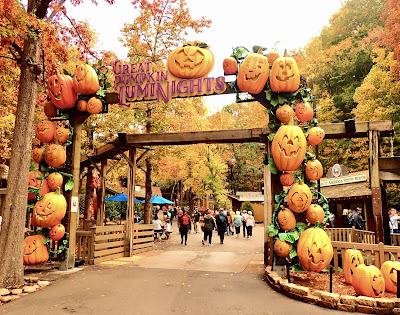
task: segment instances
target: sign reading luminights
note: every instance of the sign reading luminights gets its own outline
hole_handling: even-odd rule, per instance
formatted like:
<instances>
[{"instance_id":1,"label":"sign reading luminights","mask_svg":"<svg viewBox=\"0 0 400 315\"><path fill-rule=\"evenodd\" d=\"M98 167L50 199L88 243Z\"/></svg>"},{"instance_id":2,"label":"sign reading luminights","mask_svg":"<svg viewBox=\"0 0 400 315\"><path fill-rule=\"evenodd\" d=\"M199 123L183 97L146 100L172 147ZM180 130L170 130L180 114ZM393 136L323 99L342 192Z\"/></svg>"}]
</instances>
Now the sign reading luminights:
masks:
<instances>
[{"instance_id":1,"label":"sign reading luminights","mask_svg":"<svg viewBox=\"0 0 400 315\"><path fill-rule=\"evenodd\" d=\"M225 79L223 76L217 77L206 77L191 79L184 79L176 77L166 70L157 71L154 63L150 62L135 64L125 64L120 61L116 61L113 68L115 76L115 88L118 92L119 96L119 105L130 107L129 103L144 100L155 100L166 103L170 102L173 98L182 97L197 96L215 94L220 94L224 92L226 88Z\"/></svg>"}]
</instances>

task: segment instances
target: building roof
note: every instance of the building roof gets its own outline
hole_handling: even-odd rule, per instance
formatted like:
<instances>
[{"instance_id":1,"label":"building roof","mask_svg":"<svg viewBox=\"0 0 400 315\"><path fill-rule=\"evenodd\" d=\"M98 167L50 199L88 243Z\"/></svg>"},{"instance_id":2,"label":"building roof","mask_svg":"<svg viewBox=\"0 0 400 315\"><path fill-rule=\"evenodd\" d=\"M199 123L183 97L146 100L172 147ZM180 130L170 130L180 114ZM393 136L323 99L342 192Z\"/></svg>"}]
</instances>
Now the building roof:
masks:
<instances>
[{"instance_id":1,"label":"building roof","mask_svg":"<svg viewBox=\"0 0 400 315\"><path fill-rule=\"evenodd\" d=\"M260 192L237 191L236 194L237 195L229 195L227 196L231 198L237 200L241 202L247 201L254 202L263 202L264 200L264 195Z\"/></svg>"}]
</instances>

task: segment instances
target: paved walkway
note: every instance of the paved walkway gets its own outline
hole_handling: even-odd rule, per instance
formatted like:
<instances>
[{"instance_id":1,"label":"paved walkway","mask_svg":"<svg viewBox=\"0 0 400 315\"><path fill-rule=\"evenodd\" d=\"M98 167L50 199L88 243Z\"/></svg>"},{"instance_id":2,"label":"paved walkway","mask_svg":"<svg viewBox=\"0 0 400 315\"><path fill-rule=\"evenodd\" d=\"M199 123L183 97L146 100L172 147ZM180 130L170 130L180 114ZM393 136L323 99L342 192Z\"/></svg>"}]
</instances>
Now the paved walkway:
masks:
<instances>
[{"instance_id":1,"label":"paved walkway","mask_svg":"<svg viewBox=\"0 0 400 315\"><path fill-rule=\"evenodd\" d=\"M156 244L156 250L129 258L124 258L84 268L76 273L77 268L63 275L61 279L53 282L50 286L0 307L0 313L9 314L109 314L273 314L341 314L341 312L325 309L290 299L272 290L264 280L263 251L263 226L256 225L253 240L232 236L227 237L223 245L219 244L218 235L213 236L214 246L201 246L201 234L189 233L188 246L180 245L180 239L175 230L170 239Z\"/></svg>"}]
</instances>

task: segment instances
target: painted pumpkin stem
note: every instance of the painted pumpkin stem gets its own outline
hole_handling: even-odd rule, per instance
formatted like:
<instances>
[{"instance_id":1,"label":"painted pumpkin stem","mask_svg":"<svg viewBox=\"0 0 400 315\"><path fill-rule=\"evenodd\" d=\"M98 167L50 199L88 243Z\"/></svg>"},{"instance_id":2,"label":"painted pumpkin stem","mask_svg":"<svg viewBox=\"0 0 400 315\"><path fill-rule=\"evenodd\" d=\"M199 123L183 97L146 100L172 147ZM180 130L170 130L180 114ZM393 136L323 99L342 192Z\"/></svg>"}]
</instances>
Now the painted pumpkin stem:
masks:
<instances>
[{"instance_id":1,"label":"painted pumpkin stem","mask_svg":"<svg viewBox=\"0 0 400 315\"><path fill-rule=\"evenodd\" d=\"M365 264L366 266L370 266L370 257L371 256L367 255L365 260Z\"/></svg>"},{"instance_id":2,"label":"painted pumpkin stem","mask_svg":"<svg viewBox=\"0 0 400 315\"><path fill-rule=\"evenodd\" d=\"M287 125L290 126L294 126L294 120L292 116L290 116L289 121Z\"/></svg>"},{"instance_id":3,"label":"painted pumpkin stem","mask_svg":"<svg viewBox=\"0 0 400 315\"><path fill-rule=\"evenodd\" d=\"M353 250L357 250L356 246L354 244L353 246Z\"/></svg>"},{"instance_id":4,"label":"painted pumpkin stem","mask_svg":"<svg viewBox=\"0 0 400 315\"><path fill-rule=\"evenodd\" d=\"M263 49L264 48L260 46L260 47L257 52L257 54L262 54Z\"/></svg>"},{"instance_id":5,"label":"painted pumpkin stem","mask_svg":"<svg viewBox=\"0 0 400 315\"><path fill-rule=\"evenodd\" d=\"M396 260L392 252L389 252L389 257L391 261L396 261Z\"/></svg>"},{"instance_id":6,"label":"painted pumpkin stem","mask_svg":"<svg viewBox=\"0 0 400 315\"><path fill-rule=\"evenodd\" d=\"M57 187L55 191L56 195L60 195L61 191L60 193L60 187Z\"/></svg>"}]
</instances>

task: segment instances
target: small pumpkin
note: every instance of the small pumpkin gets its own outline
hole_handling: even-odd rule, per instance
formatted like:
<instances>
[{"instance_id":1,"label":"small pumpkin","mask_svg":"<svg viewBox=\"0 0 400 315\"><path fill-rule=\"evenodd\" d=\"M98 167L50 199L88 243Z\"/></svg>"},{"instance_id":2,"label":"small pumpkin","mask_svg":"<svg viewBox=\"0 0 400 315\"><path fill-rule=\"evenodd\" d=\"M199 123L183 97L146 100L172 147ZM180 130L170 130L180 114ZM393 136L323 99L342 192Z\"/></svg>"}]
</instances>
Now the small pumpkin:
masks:
<instances>
[{"instance_id":1,"label":"small pumpkin","mask_svg":"<svg viewBox=\"0 0 400 315\"><path fill-rule=\"evenodd\" d=\"M288 125L282 125L278 130L273 140L272 145L272 153L274 161L277 167L281 171L295 171L302 163L306 154L307 144L303 131L300 127L294 125L293 119L291 116Z\"/></svg>"},{"instance_id":2,"label":"small pumpkin","mask_svg":"<svg viewBox=\"0 0 400 315\"><path fill-rule=\"evenodd\" d=\"M57 144L50 144L46 149L44 158L46 163L50 166L56 168L62 167L65 164L66 160L66 152L65 148L61 145Z\"/></svg>"},{"instance_id":3,"label":"small pumpkin","mask_svg":"<svg viewBox=\"0 0 400 315\"><path fill-rule=\"evenodd\" d=\"M44 108L44 112L47 117L51 118L57 116L57 109L52 102L48 101L46 102L44 102L43 106Z\"/></svg>"},{"instance_id":4,"label":"small pumpkin","mask_svg":"<svg viewBox=\"0 0 400 315\"><path fill-rule=\"evenodd\" d=\"M195 78L199 78L207 76L213 68L214 64L214 56L210 50L207 44L195 41L184 44L184 46L176 49L168 56L167 61L167 66L170 73L179 78L188 79Z\"/></svg>"},{"instance_id":5,"label":"small pumpkin","mask_svg":"<svg viewBox=\"0 0 400 315\"><path fill-rule=\"evenodd\" d=\"M277 117L282 123L287 124L288 124L290 120L290 117L294 117L296 115L292 107L286 104L281 106L277 109L276 114Z\"/></svg>"},{"instance_id":6,"label":"small pumpkin","mask_svg":"<svg viewBox=\"0 0 400 315\"><path fill-rule=\"evenodd\" d=\"M45 120L38 123L38 124L35 131L36 137L38 140L44 143L50 143L54 141L56 126L53 121Z\"/></svg>"},{"instance_id":7,"label":"small pumpkin","mask_svg":"<svg viewBox=\"0 0 400 315\"><path fill-rule=\"evenodd\" d=\"M282 207L277 216L279 226L284 230L292 230L296 225L296 220L294 215L292 211L291 210L284 207Z\"/></svg>"},{"instance_id":8,"label":"small pumpkin","mask_svg":"<svg viewBox=\"0 0 400 315\"><path fill-rule=\"evenodd\" d=\"M280 177L280 181L283 187L284 186L291 186L294 182L294 178L292 174L290 173L283 173Z\"/></svg>"},{"instance_id":9,"label":"small pumpkin","mask_svg":"<svg viewBox=\"0 0 400 315\"><path fill-rule=\"evenodd\" d=\"M65 234L65 228L63 224L59 223L51 228L49 232L49 238L55 241L57 241L63 238Z\"/></svg>"},{"instance_id":10,"label":"small pumpkin","mask_svg":"<svg viewBox=\"0 0 400 315\"><path fill-rule=\"evenodd\" d=\"M88 64L81 64L75 67L75 73L73 79L73 87L76 93L79 93L83 95L89 95L94 94L100 89L99 80L97 74L93 67Z\"/></svg>"},{"instance_id":11,"label":"small pumpkin","mask_svg":"<svg viewBox=\"0 0 400 315\"><path fill-rule=\"evenodd\" d=\"M64 217L66 213L67 205L65 197L60 193L60 189L58 187L55 192L51 192L46 194L41 200L37 201L33 209L32 220L36 226L39 226L45 228L49 228L59 223Z\"/></svg>"},{"instance_id":12,"label":"small pumpkin","mask_svg":"<svg viewBox=\"0 0 400 315\"><path fill-rule=\"evenodd\" d=\"M321 143L325 136L325 132L322 128L318 127L313 127L308 130L307 140L308 144L312 145L313 146L319 145Z\"/></svg>"},{"instance_id":13,"label":"small pumpkin","mask_svg":"<svg viewBox=\"0 0 400 315\"><path fill-rule=\"evenodd\" d=\"M281 241L278 237L278 239L276 239L274 246L274 250L276 254L280 257L288 257L290 253L290 246L292 245L285 241Z\"/></svg>"},{"instance_id":14,"label":"small pumpkin","mask_svg":"<svg viewBox=\"0 0 400 315\"><path fill-rule=\"evenodd\" d=\"M376 266L370 264L369 260L369 256L367 256L364 264L359 265L355 270L353 275L352 284L355 290L357 295L360 295L375 298L381 297L385 290L385 281L381 272Z\"/></svg>"},{"instance_id":15,"label":"small pumpkin","mask_svg":"<svg viewBox=\"0 0 400 315\"><path fill-rule=\"evenodd\" d=\"M63 183L63 178L61 174L57 172L54 172L50 174L47 179L47 182L50 189L54 190L58 187L61 187Z\"/></svg>"},{"instance_id":16,"label":"small pumpkin","mask_svg":"<svg viewBox=\"0 0 400 315\"><path fill-rule=\"evenodd\" d=\"M297 250L298 255L300 263L304 268L310 271L319 272L321 271L329 265L333 257L333 248L328 236L326 232L317 225L315 227L309 228L302 233L298 241Z\"/></svg>"},{"instance_id":17,"label":"small pumpkin","mask_svg":"<svg viewBox=\"0 0 400 315\"><path fill-rule=\"evenodd\" d=\"M23 265L31 265L38 264L46 262L49 258L49 252L47 246L43 242L46 236L40 235L27 236L24 240L23 255Z\"/></svg>"},{"instance_id":18,"label":"small pumpkin","mask_svg":"<svg viewBox=\"0 0 400 315\"><path fill-rule=\"evenodd\" d=\"M300 102L296 105L295 109L296 117L302 122L306 122L310 121L313 117L314 113L313 109L310 103L308 102Z\"/></svg>"},{"instance_id":19,"label":"small pumpkin","mask_svg":"<svg viewBox=\"0 0 400 315\"><path fill-rule=\"evenodd\" d=\"M33 172L29 172L29 176L28 187L40 188L41 187L39 194L39 196L41 196L50 192L47 181L48 180L44 179L43 175L44 174L39 171L35 171ZM37 194L32 192L28 192L28 201L35 200ZM42 186L42 182L43 180L43 184Z\"/></svg>"},{"instance_id":20,"label":"small pumpkin","mask_svg":"<svg viewBox=\"0 0 400 315\"><path fill-rule=\"evenodd\" d=\"M43 153L45 149L46 148L43 148L35 147L32 152L32 158L35 163L38 163L42 161L43 159Z\"/></svg>"},{"instance_id":21,"label":"small pumpkin","mask_svg":"<svg viewBox=\"0 0 400 315\"><path fill-rule=\"evenodd\" d=\"M358 266L364 264L364 259L362 255L361 251L357 250L355 246L353 246L353 249L349 249L345 251L343 262L343 269L345 281L345 283L352 285L353 281L353 276L355 271Z\"/></svg>"},{"instance_id":22,"label":"small pumpkin","mask_svg":"<svg viewBox=\"0 0 400 315\"><path fill-rule=\"evenodd\" d=\"M92 114L98 114L102 109L102 101L99 99L95 97L91 97L87 103L87 111Z\"/></svg>"},{"instance_id":23,"label":"small pumpkin","mask_svg":"<svg viewBox=\"0 0 400 315\"><path fill-rule=\"evenodd\" d=\"M296 91L299 87L300 83L300 76L297 64L295 60L291 57L281 57L276 59L273 63L271 70L270 82L271 90L275 92L292 92Z\"/></svg>"},{"instance_id":24,"label":"small pumpkin","mask_svg":"<svg viewBox=\"0 0 400 315\"><path fill-rule=\"evenodd\" d=\"M313 181L319 180L323 175L323 169L322 165L319 160L313 159L309 159L306 165L305 171L306 177Z\"/></svg>"},{"instance_id":25,"label":"small pumpkin","mask_svg":"<svg viewBox=\"0 0 400 315\"><path fill-rule=\"evenodd\" d=\"M60 109L64 109L73 108L78 98L77 94L73 88L73 81L71 77L72 76L61 74L57 70L57 73L49 78L47 84L48 89L50 98L54 106Z\"/></svg>"},{"instance_id":26,"label":"small pumpkin","mask_svg":"<svg viewBox=\"0 0 400 315\"><path fill-rule=\"evenodd\" d=\"M275 51L272 51L268 53L268 62L269 64L273 64L275 60L279 58L279 53Z\"/></svg>"},{"instance_id":27,"label":"small pumpkin","mask_svg":"<svg viewBox=\"0 0 400 315\"><path fill-rule=\"evenodd\" d=\"M69 134L70 130L64 127L60 127L59 129L58 127L55 133L55 141L57 141L59 143L64 144L69 138Z\"/></svg>"},{"instance_id":28,"label":"small pumpkin","mask_svg":"<svg viewBox=\"0 0 400 315\"><path fill-rule=\"evenodd\" d=\"M262 55L262 48L261 46L257 53L252 53L248 54L241 65L240 65L237 77L237 85L241 91L246 92L253 94L259 94L264 88L268 80L269 74L269 68L268 61L267 57Z\"/></svg>"},{"instance_id":29,"label":"small pumpkin","mask_svg":"<svg viewBox=\"0 0 400 315\"><path fill-rule=\"evenodd\" d=\"M238 65L237 60L233 57L228 57L223 60L223 66L224 74L229 75L234 74L236 73L238 69Z\"/></svg>"},{"instance_id":30,"label":"small pumpkin","mask_svg":"<svg viewBox=\"0 0 400 315\"><path fill-rule=\"evenodd\" d=\"M321 224L322 224L325 218L325 213L322 207L316 204L311 204L306 211L306 218L310 223L314 225L318 222Z\"/></svg>"},{"instance_id":31,"label":"small pumpkin","mask_svg":"<svg viewBox=\"0 0 400 315\"><path fill-rule=\"evenodd\" d=\"M397 293L397 271L400 270L400 262L396 261L392 253L390 253L390 260L383 263L380 270L384 278L385 282L385 291L395 293Z\"/></svg>"},{"instance_id":32,"label":"small pumpkin","mask_svg":"<svg viewBox=\"0 0 400 315\"><path fill-rule=\"evenodd\" d=\"M297 213L301 213L307 210L309 207L312 201L312 195L310 189L307 185L302 182L298 182L293 185L290 189L288 193L288 202L289 208L293 211Z\"/></svg>"},{"instance_id":33,"label":"small pumpkin","mask_svg":"<svg viewBox=\"0 0 400 315\"><path fill-rule=\"evenodd\" d=\"M87 102L84 100L79 100L77 104L77 107L78 111L83 112L87 111Z\"/></svg>"}]
</instances>

